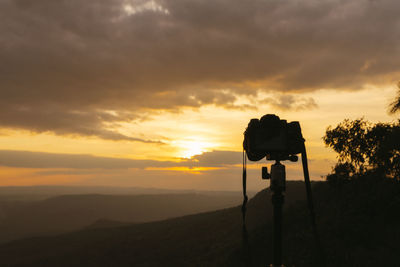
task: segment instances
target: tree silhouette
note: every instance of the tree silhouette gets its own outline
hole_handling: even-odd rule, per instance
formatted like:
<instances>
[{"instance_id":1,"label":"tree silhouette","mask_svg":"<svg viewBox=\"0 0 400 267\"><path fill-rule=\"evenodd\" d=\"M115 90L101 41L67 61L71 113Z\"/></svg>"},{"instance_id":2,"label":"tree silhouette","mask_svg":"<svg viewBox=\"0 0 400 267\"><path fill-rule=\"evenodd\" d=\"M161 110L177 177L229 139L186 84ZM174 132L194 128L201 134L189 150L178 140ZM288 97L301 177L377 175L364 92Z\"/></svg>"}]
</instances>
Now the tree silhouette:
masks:
<instances>
[{"instance_id":1,"label":"tree silhouette","mask_svg":"<svg viewBox=\"0 0 400 267\"><path fill-rule=\"evenodd\" d=\"M333 175L326 178L345 180L353 177L362 175L368 172L376 172L396 179L400 179L400 123L381 123L373 124L361 118L353 121L347 119L334 128L329 126L323 139L324 143L338 153L338 162L333 171Z\"/></svg>"},{"instance_id":2,"label":"tree silhouette","mask_svg":"<svg viewBox=\"0 0 400 267\"><path fill-rule=\"evenodd\" d=\"M400 109L400 82L398 82L397 86L399 90L398 89L397 95L395 99L395 101L393 101L390 105L390 113L393 113L391 114L398 112Z\"/></svg>"}]
</instances>

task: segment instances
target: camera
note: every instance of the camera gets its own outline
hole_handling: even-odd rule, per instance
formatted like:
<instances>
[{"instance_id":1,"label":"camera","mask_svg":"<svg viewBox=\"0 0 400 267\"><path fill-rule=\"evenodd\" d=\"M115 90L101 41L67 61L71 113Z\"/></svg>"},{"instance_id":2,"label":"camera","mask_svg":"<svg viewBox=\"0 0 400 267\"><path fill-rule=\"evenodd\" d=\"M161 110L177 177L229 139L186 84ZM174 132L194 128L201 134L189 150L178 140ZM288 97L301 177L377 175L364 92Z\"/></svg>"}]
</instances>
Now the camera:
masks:
<instances>
[{"instance_id":1,"label":"camera","mask_svg":"<svg viewBox=\"0 0 400 267\"><path fill-rule=\"evenodd\" d=\"M272 114L268 114L258 119L251 119L244 133L243 147L246 152L248 159L252 161L258 161L265 157L268 160L286 160L297 161L297 156L295 155L302 152L304 148L304 139L302 136L301 130L299 122L295 121L289 123L285 120L281 120L278 116Z\"/></svg>"}]
</instances>

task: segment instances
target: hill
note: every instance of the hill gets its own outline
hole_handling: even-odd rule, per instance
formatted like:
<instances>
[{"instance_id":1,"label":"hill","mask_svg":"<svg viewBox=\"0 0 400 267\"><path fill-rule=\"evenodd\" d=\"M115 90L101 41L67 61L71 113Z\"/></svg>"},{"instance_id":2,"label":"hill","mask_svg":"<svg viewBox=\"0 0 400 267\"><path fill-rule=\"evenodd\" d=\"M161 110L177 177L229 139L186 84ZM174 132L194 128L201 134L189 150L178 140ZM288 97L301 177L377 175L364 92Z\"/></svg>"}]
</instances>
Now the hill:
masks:
<instances>
[{"instance_id":1,"label":"hill","mask_svg":"<svg viewBox=\"0 0 400 267\"><path fill-rule=\"evenodd\" d=\"M51 237L26 239L0 245L0 262L2 266L245 266L250 263L254 266L265 266L272 261L272 238L270 193L264 190L249 201L248 218L249 241L247 246L242 243L242 236L240 207L232 208L155 222L113 227L87 229L72 233ZM326 183L315 184L314 189L318 226L325 250L328 266L398 266L400 234L398 227L400 220L400 186L398 182L370 177L364 178L333 187ZM305 202L304 183L288 183L287 197L285 202L283 247L284 255L285 266L323 266L318 261Z\"/></svg>"},{"instance_id":2,"label":"hill","mask_svg":"<svg viewBox=\"0 0 400 267\"><path fill-rule=\"evenodd\" d=\"M358 178L332 186L325 182L314 185L314 199L317 216L317 222L326 260L326 266L399 266L398 260L400 237L400 184L397 180L383 178L375 175L365 175ZM284 257L286 266L323 266L319 261L314 239L310 227L310 219L305 202L290 206L285 212L283 245ZM269 255L272 250L271 241L272 236L271 229L266 227L261 227L253 230L249 249L252 253L254 266L262 266L262 259ZM237 252L233 257L233 262L241 260L241 256Z\"/></svg>"},{"instance_id":3,"label":"hill","mask_svg":"<svg viewBox=\"0 0 400 267\"><path fill-rule=\"evenodd\" d=\"M4 201L16 201L23 202L38 201L53 197L64 195L87 195L91 194L112 195L149 195L172 194L196 194L218 196L236 196L241 192L233 191L209 191L201 190L167 189L156 188L134 187L123 187L101 186L0 186L0 203ZM249 195L253 196L256 192L249 192Z\"/></svg>"},{"instance_id":4,"label":"hill","mask_svg":"<svg viewBox=\"0 0 400 267\"><path fill-rule=\"evenodd\" d=\"M182 217L163 221L110 228L93 228L59 236L42 238L35 238L16 241L0 246L0 262L2 266L139 266L180 266L201 264L218 266L227 261L229 257L241 244L241 215L239 206L233 208ZM248 216L249 229L250 231L269 222L271 214L271 203L269 193L264 191L256 195L249 203ZM305 195L303 183L293 182L288 187L287 207L303 199Z\"/></svg>"},{"instance_id":5,"label":"hill","mask_svg":"<svg viewBox=\"0 0 400 267\"><path fill-rule=\"evenodd\" d=\"M238 205L241 201L241 194L232 195L228 194L222 195L203 195L191 193L191 194L134 195L70 195L54 197L40 201L18 203L14 206L3 204L4 213L0 222L0 242L3 242L21 238L49 234L53 234L76 230L83 228L92 224L99 220L107 220L125 222L146 222L159 220L191 214L231 207Z\"/></svg>"}]
</instances>

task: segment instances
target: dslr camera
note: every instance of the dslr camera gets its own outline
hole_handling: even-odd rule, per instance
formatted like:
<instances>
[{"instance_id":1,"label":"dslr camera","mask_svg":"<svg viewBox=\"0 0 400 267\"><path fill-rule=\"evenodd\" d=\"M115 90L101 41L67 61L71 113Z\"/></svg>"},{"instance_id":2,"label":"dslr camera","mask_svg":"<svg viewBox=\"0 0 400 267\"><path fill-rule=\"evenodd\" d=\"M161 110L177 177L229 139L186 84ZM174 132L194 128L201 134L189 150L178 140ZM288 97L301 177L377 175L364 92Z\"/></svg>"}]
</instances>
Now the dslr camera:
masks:
<instances>
[{"instance_id":1,"label":"dslr camera","mask_svg":"<svg viewBox=\"0 0 400 267\"><path fill-rule=\"evenodd\" d=\"M289 123L285 120L281 120L278 116L272 114L268 114L259 119L251 119L244 133L243 147L246 152L248 159L252 161L258 161L265 157L268 160L278 160L276 161L286 160L297 161L298 157L295 155L301 153L304 149L304 140L302 136L300 125L298 121L294 121Z\"/></svg>"}]
</instances>

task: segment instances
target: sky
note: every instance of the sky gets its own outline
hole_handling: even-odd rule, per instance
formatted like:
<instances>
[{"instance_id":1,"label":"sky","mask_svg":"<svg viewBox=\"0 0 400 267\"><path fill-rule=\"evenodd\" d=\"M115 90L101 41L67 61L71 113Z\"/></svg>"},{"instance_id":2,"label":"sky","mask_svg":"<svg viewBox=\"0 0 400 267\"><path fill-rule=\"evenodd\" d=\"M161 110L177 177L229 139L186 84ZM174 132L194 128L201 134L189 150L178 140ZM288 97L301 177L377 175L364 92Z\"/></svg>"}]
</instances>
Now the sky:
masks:
<instances>
[{"instance_id":1,"label":"sky","mask_svg":"<svg viewBox=\"0 0 400 267\"><path fill-rule=\"evenodd\" d=\"M308 151L312 180L320 180L329 173L336 161L335 153L323 145L322 138L328 126L333 126L345 119L364 118L373 122L393 122L399 117L388 114L388 106L396 95L400 69L400 2L395 0L353 0L278 0L184 0L137 1L133 0L0 0L0 186L53 185L85 185L150 187L174 189L223 190L240 190L243 133L250 119L274 113L283 119L300 122ZM272 164L266 160L249 164L249 190L261 190L267 183L261 180L261 167ZM287 179L302 179L300 163L287 163Z\"/></svg>"}]
</instances>

